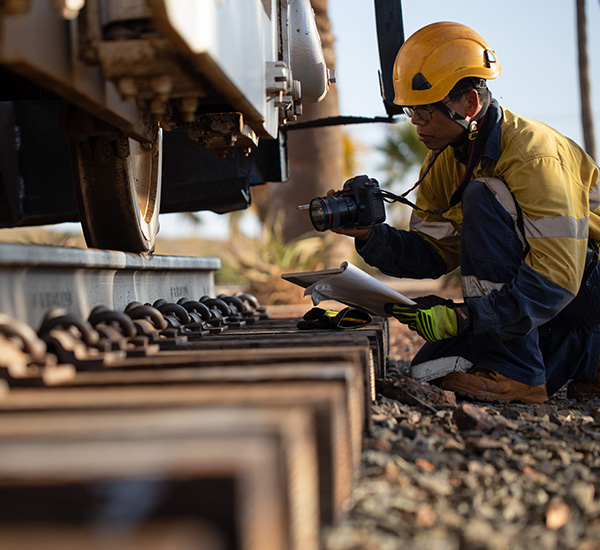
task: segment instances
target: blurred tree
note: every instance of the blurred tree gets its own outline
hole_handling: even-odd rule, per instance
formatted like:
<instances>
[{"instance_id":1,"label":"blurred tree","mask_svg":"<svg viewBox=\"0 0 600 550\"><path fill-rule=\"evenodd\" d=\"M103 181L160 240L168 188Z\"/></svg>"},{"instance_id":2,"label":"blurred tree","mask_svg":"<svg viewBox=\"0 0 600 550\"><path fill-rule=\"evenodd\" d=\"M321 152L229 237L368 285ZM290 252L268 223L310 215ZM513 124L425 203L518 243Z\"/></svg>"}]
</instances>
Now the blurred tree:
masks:
<instances>
[{"instance_id":1,"label":"blurred tree","mask_svg":"<svg viewBox=\"0 0 600 550\"><path fill-rule=\"evenodd\" d=\"M377 147L378 151L384 155L384 162L381 168L386 176L384 181L380 182L384 188L392 190L397 193L403 192L407 187L405 183L406 177L416 168L420 167L426 157L428 150L418 138L415 127L409 120L404 119L386 129L386 135L382 144ZM391 209L389 205L385 208L391 224L400 228L407 227L411 212L409 207L397 203Z\"/></svg>"},{"instance_id":2,"label":"blurred tree","mask_svg":"<svg viewBox=\"0 0 600 550\"><path fill-rule=\"evenodd\" d=\"M588 62L587 45L587 24L585 0L576 0L577 26L578 59L579 73L579 79L581 106L581 116L585 150L592 158L596 159L596 151L593 120L590 96L589 66Z\"/></svg>"},{"instance_id":3,"label":"blurred tree","mask_svg":"<svg viewBox=\"0 0 600 550\"><path fill-rule=\"evenodd\" d=\"M360 157L363 153L367 152L369 148L366 145L352 137L349 133L344 131L342 135L343 157L343 177L344 181L356 175L359 171Z\"/></svg>"},{"instance_id":4,"label":"blurred tree","mask_svg":"<svg viewBox=\"0 0 600 550\"><path fill-rule=\"evenodd\" d=\"M188 223L195 228L202 225L202 220L201 216L199 212L182 212L178 215L180 215L182 220L184 220Z\"/></svg>"},{"instance_id":5,"label":"blurred tree","mask_svg":"<svg viewBox=\"0 0 600 550\"><path fill-rule=\"evenodd\" d=\"M386 177L385 181L380 183L384 186L397 188L400 186L407 175L413 168L418 167L423 163L428 151L424 144L419 140L414 126L409 120L404 119L391 126L387 127L386 132L386 136L382 144L376 148L384 155L385 160L382 168Z\"/></svg>"}]
</instances>

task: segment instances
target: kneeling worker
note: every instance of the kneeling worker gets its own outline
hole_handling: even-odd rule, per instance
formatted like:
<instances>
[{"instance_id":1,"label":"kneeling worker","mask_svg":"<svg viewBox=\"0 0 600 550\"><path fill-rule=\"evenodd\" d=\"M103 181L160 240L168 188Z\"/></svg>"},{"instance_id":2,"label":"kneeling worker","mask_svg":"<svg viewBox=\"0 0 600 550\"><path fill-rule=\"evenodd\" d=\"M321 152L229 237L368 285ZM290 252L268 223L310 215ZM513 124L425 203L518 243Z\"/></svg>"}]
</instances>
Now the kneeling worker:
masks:
<instances>
[{"instance_id":1,"label":"kneeling worker","mask_svg":"<svg viewBox=\"0 0 600 550\"><path fill-rule=\"evenodd\" d=\"M415 126L420 140L431 150L422 168L416 203L409 230L400 230L383 223L365 229L348 226L334 230L355 238L356 249L366 262L390 276L414 278L437 278L460 265L464 303L455 303L435 297L417 298L417 306L390 305L392 315L428 340L414 358L413 365L441 357L462 356L474 365L468 373L453 372L444 377L442 387L474 399L542 403L569 381L568 396L600 396L600 377L597 373L600 351L600 273L598 265L598 243L600 239L600 188L598 167L579 146L546 125L519 116L502 107L492 98L485 81L499 77L501 70L496 54L476 32L460 24L442 21L425 27L410 37L399 51L394 67L395 103L401 105Z\"/></svg>"}]
</instances>

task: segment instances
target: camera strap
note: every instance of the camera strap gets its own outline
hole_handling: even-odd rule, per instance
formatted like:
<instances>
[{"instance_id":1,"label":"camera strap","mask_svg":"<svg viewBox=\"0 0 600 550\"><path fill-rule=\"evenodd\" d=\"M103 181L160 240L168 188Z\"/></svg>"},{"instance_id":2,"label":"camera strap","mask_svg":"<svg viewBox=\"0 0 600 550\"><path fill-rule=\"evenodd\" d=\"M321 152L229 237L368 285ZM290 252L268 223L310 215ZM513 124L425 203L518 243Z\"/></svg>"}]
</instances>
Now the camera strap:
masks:
<instances>
[{"instance_id":1,"label":"camera strap","mask_svg":"<svg viewBox=\"0 0 600 550\"><path fill-rule=\"evenodd\" d=\"M451 197L449 207L442 209L431 210L421 208L406 198L406 195L418 187L426 176L437 159L444 149L435 151L420 178L409 190L400 195L396 195L386 190L381 191L384 202L399 202L407 205L416 210L427 213L434 214L443 214L459 203L465 188L470 179L475 168L482 158L485 147L481 147L480 154L475 155L475 145L471 151L467 168L464 176Z\"/></svg>"},{"instance_id":2,"label":"camera strap","mask_svg":"<svg viewBox=\"0 0 600 550\"><path fill-rule=\"evenodd\" d=\"M406 198L406 196L420 185L441 153L445 150L445 148L437 150L434 150L430 159L421 175L415 184L409 189L400 195L398 195L386 190L380 190L384 201L388 203L399 202L417 210L428 213L441 213L445 212L449 209L432 211L423 209Z\"/></svg>"}]
</instances>

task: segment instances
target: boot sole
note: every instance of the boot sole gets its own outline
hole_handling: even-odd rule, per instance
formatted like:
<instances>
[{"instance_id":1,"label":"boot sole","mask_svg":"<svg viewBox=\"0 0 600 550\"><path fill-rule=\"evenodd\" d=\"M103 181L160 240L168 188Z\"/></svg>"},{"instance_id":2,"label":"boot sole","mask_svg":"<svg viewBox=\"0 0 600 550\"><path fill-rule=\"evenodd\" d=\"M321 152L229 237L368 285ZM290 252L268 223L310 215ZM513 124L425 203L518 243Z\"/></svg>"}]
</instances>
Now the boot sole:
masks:
<instances>
[{"instance_id":1,"label":"boot sole","mask_svg":"<svg viewBox=\"0 0 600 550\"><path fill-rule=\"evenodd\" d=\"M488 402L497 402L502 403L511 402L531 404L542 404L548 402L548 398L544 397L524 398L520 395L510 394L509 393L501 395L482 391L470 391L451 387L447 387L442 384L441 389L452 391L458 395L474 400Z\"/></svg>"},{"instance_id":2,"label":"boot sole","mask_svg":"<svg viewBox=\"0 0 600 550\"><path fill-rule=\"evenodd\" d=\"M567 387L566 395L568 399L589 399L600 398L600 390L597 386L592 383L586 383L571 381Z\"/></svg>"}]
</instances>

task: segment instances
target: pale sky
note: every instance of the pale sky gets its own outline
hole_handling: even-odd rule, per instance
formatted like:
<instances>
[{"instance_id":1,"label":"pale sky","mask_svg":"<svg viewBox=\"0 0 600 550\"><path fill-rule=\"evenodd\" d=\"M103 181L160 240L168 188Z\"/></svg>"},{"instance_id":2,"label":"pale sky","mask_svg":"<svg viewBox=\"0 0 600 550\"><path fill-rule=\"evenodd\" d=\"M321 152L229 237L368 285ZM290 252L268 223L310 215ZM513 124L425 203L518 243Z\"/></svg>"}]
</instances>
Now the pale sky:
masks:
<instances>
[{"instance_id":1,"label":"pale sky","mask_svg":"<svg viewBox=\"0 0 600 550\"><path fill-rule=\"evenodd\" d=\"M470 26L484 38L496 53L502 66L502 75L488 84L501 105L523 116L542 121L583 145L581 126L577 65L576 20L576 0L503 0L499 2L483 2L479 0L404 0L402 4L406 37L425 25L437 21L454 21ZM329 14L336 40L337 82L341 115L380 116L385 115L379 92L378 75L379 63L373 0L329 0ZM588 50L597 153L600 153L600 0L587 0ZM383 139L386 124L371 124L346 127L354 138L369 147L375 148ZM381 159L376 153L362 155L360 172L382 180ZM226 216L205 213L206 222L199 234L227 231ZM171 215L161 217L162 234L172 236L171 225L181 228L181 222L172 224Z\"/></svg>"},{"instance_id":2,"label":"pale sky","mask_svg":"<svg viewBox=\"0 0 600 550\"><path fill-rule=\"evenodd\" d=\"M438 21L455 21L469 26L481 35L496 53L502 66L501 76L487 84L500 104L522 116L542 121L583 145L580 117L580 107L577 65L576 0L503 0L499 2L483 2L476 0L404 0L402 4L405 36L409 36L423 26ZM373 0L329 0L330 17L336 38L337 84L341 114L373 116L385 114L378 87L378 56ZM587 0L588 51L597 153L600 155L600 0ZM354 137L368 145L380 143L385 124L349 128ZM366 167L377 178L378 169L376 159L365 159Z\"/></svg>"}]
</instances>

